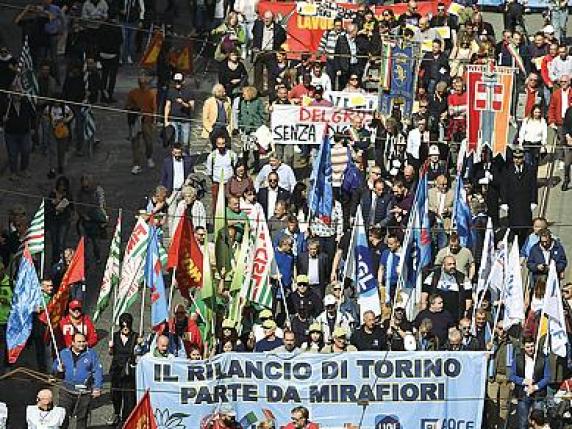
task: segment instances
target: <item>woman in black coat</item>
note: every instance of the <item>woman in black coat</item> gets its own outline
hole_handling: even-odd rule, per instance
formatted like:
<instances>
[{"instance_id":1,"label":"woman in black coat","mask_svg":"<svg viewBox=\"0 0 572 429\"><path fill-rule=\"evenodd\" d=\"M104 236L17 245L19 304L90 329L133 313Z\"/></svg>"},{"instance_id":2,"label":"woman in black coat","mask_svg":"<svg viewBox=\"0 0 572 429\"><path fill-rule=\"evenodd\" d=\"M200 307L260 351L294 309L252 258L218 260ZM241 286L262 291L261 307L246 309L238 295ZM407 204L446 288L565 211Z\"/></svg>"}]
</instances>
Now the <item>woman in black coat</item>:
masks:
<instances>
[{"instance_id":1,"label":"woman in black coat","mask_svg":"<svg viewBox=\"0 0 572 429\"><path fill-rule=\"evenodd\" d=\"M112 392L111 392L114 411L114 415L110 417L107 424L112 425L117 425L122 422L125 422L135 405L135 370L136 366L134 350L137 344L137 333L132 330L133 319L132 315L128 313L122 313L119 318L120 331L114 333L109 351L112 356L110 371Z\"/></svg>"}]
</instances>

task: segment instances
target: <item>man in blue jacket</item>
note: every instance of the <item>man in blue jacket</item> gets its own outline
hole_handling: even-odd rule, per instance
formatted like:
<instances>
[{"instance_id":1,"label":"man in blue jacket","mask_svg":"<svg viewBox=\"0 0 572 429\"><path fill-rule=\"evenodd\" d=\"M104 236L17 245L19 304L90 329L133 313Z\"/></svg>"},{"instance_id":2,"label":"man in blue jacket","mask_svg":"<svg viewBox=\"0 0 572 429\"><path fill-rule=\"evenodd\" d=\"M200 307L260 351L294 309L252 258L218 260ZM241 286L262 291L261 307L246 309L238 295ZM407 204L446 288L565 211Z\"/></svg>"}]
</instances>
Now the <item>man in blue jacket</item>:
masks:
<instances>
[{"instance_id":1,"label":"man in blue jacket","mask_svg":"<svg viewBox=\"0 0 572 429\"><path fill-rule=\"evenodd\" d=\"M564 248L558 241L554 240L549 229L544 229L538 233L540 241L531 247L527 263L528 268L533 278L532 286L534 285L538 277L542 275L547 276L550 263L551 260L554 260L557 273L562 275L567 265L567 260Z\"/></svg>"},{"instance_id":2,"label":"man in blue jacket","mask_svg":"<svg viewBox=\"0 0 572 429\"><path fill-rule=\"evenodd\" d=\"M528 429L528 416L531 409L535 407L535 404L539 405L546 395L546 389L550 379L549 361L546 359L544 354L540 352L535 356L535 337L528 336L523 339L523 350L515 350L515 355L512 361L509 380L515 384L514 393L516 399L518 399L517 411L518 421L518 429Z\"/></svg>"},{"instance_id":3,"label":"man in blue jacket","mask_svg":"<svg viewBox=\"0 0 572 429\"><path fill-rule=\"evenodd\" d=\"M87 428L90 400L100 396L103 383L103 369L98 356L94 350L87 348L87 342L84 334L77 332L73 338L71 347L64 349L60 352L61 363L56 359L53 368L53 373L62 374L64 380L63 384L64 388L60 392L59 405L66 409L66 418L61 429L67 429L70 416L76 415L76 429L82 429Z\"/></svg>"}]
</instances>

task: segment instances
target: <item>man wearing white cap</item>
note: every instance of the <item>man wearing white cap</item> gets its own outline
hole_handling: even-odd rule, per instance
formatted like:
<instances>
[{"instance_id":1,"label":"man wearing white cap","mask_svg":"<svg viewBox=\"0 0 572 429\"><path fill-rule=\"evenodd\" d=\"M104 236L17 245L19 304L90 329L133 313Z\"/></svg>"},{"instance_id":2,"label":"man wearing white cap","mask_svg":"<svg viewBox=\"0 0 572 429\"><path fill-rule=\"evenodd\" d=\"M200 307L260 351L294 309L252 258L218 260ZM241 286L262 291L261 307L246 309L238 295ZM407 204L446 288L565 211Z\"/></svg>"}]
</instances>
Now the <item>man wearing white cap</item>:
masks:
<instances>
[{"instance_id":1,"label":"man wearing white cap","mask_svg":"<svg viewBox=\"0 0 572 429\"><path fill-rule=\"evenodd\" d=\"M182 73L175 73L173 78L174 86L168 93L164 111L164 127L171 125L175 128L175 140L178 142L187 150L190 142L191 115L194 109L194 101L191 96L189 89L184 84L184 77Z\"/></svg>"},{"instance_id":2,"label":"man wearing white cap","mask_svg":"<svg viewBox=\"0 0 572 429\"><path fill-rule=\"evenodd\" d=\"M345 312L339 310L337 304L336 298L332 294L327 294L324 299L325 310L317 317L315 321L323 326L324 338L324 343L329 344L333 338L333 333L336 327L343 327L347 332L348 337L351 333L351 329L354 323L352 316Z\"/></svg>"}]
</instances>

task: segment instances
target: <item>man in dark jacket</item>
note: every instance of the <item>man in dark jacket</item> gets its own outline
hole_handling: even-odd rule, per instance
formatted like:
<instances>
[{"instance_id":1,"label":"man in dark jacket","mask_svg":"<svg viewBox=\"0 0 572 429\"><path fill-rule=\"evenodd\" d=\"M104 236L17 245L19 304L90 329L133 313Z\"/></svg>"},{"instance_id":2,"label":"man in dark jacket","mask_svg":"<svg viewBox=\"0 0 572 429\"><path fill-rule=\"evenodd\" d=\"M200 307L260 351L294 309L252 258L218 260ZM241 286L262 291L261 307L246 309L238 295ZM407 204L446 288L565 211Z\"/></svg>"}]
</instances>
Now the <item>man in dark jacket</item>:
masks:
<instances>
[{"instance_id":1,"label":"man in dark jacket","mask_svg":"<svg viewBox=\"0 0 572 429\"><path fill-rule=\"evenodd\" d=\"M290 197L290 193L285 189L278 186L279 180L279 175L273 171L267 177L268 187L260 188L257 195L257 199L263 209L266 219L270 219L274 213L276 204L279 201L289 201Z\"/></svg>"},{"instance_id":2,"label":"man in dark jacket","mask_svg":"<svg viewBox=\"0 0 572 429\"><path fill-rule=\"evenodd\" d=\"M172 148L171 156L166 157L163 162L161 177L161 185L165 186L171 194L174 191L180 191L185 181L189 175L193 173L193 167L190 156L184 155L182 146L179 143L175 143Z\"/></svg>"},{"instance_id":3,"label":"man in dark jacket","mask_svg":"<svg viewBox=\"0 0 572 429\"><path fill-rule=\"evenodd\" d=\"M304 312L311 318L317 317L323 310L323 303L319 296L313 291L309 289L308 276L301 274L296 277L296 289L288 296L287 301L288 307L290 314L296 314L300 312L300 309L304 308Z\"/></svg>"},{"instance_id":4,"label":"man in dark jacket","mask_svg":"<svg viewBox=\"0 0 572 429\"><path fill-rule=\"evenodd\" d=\"M99 60L102 66L101 73L101 78L102 102L111 103L117 102L113 97L119 64L119 58L123 41L122 30L117 17L110 14L109 21L110 25L102 25L99 30L98 40L99 50Z\"/></svg>"},{"instance_id":5,"label":"man in dark jacket","mask_svg":"<svg viewBox=\"0 0 572 429\"><path fill-rule=\"evenodd\" d=\"M366 311L363 315L363 323L361 327L355 330L351 338L351 344L355 346L360 351L379 351L387 349L387 341L385 331L382 327L376 324L376 318L373 311Z\"/></svg>"},{"instance_id":6,"label":"man in dark jacket","mask_svg":"<svg viewBox=\"0 0 572 429\"><path fill-rule=\"evenodd\" d=\"M311 290L315 291L322 300L324 296L326 286L330 278L330 271L331 266L328 262L328 256L324 253L320 252L320 245L318 241L314 239L308 243L308 251L300 254L297 259L297 270L299 274L303 274L307 276Z\"/></svg>"},{"instance_id":7,"label":"man in dark jacket","mask_svg":"<svg viewBox=\"0 0 572 429\"><path fill-rule=\"evenodd\" d=\"M376 179L374 183L374 189L368 192L364 192L360 201L363 215L364 224L367 226L372 226L374 225L384 227L391 221L392 217L390 210L394 204L394 200L391 194L385 191L385 184L383 179Z\"/></svg>"},{"instance_id":8,"label":"man in dark jacket","mask_svg":"<svg viewBox=\"0 0 572 429\"><path fill-rule=\"evenodd\" d=\"M283 27L274 21L274 16L272 11L268 10L264 13L262 18L258 18L254 23L252 32L253 36L252 48L255 55L254 62L255 67L254 76L254 82L259 94L264 94L263 73L265 67L267 74L267 87L269 90L271 84L270 80L276 60L275 54L286 41L286 33Z\"/></svg>"},{"instance_id":9,"label":"man in dark jacket","mask_svg":"<svg viewBox=\"0 0 572 429\"><path fill-rule=\"evenodd\" d=\"M443 51L443 42L437 39L432 42L432 51L425 53L422 59L420 67L421 82L422 86L426 88L428 94L433 94L437 83L441 81L448 82L450 78L449 73L450 69L448 56Z\"/></svg>"},{"instance_id":10,"label":"man in dark jacket","mask_svg":"<svg viewBox=\"0 0 572 429\"><path fill-rule=\"evenodd\" d=\"M4 117L4 123L5 139L8 155L9 166L11 175L9 179L13 181L18 180L16 174L26 177L30 177L28 170L29 160L31 149L31 131L35 121L35 111L28 98L17 95L13 95L9 97L7 111ZM11 89L18 92L23 89L14 87Z\"/></svg>"},{"instance_id":11,"label":"man in dark jacket","mask_svg":"<svg viewBox=\"0 0 572 429\"><path fill-rule=\"evenodd\" d=\"M367 59L367 55L369 51L369 43L365 35L359 34L357 25L352 23L347 26L346 33L339 36L336 42L334 53L334 68L337 81L333 85L338 88L344 88L347 84L350 75L355 74L362 77Z\"/></svg>"},{"instance_id":12,"label":"man in dark jacket","mask_svg":"<svg viewBox=\"0 0 572 429\"><path fill-rule=\"evenodd\" d=\"M564 248L557 240L554 240L549 229L545 229L539 232L539 242L531 247L527 263L528 268L533 278L532 284L534 285L538 277L544 275L544 276L548 275L549 266L551 261L555 262L556 269L557 273L562 275L567 265L567 260Z\"/></svg>"},{"instance_id":13,"label":"man in dark jacket","mask_svg":"<svg viewBox=\"0 0 572 429\"><path fill-rule=\"evenodd\" d=\"M550 381L550 374L549 361L542 352L535 353L535 337L525 337L523 340L523 350L515 350L511 368L509 380L515 384L514 395L518 400L517 410L518 422L518 429L528 429L528 416L530 411L535 405L539 405L546 395L546 390L547 386Z\"/></svg>"},{"instance_id":14,"label":"man in dark jacket","mask_svg":"<svg viewBox=\"0 0 572 429\"><path fill-rule=\"evenodd\" d=\"M524 164L524 153L521 148L513 150L513 158L514 166L507 169L502 185L501 192L502 209L508 212L509 225L512 234L516 234L518 237L519 248L524 244L532 224L532 211L536 208L537 202L537 180L532 173L531 169Z\"/></svg>"}]
</instances>

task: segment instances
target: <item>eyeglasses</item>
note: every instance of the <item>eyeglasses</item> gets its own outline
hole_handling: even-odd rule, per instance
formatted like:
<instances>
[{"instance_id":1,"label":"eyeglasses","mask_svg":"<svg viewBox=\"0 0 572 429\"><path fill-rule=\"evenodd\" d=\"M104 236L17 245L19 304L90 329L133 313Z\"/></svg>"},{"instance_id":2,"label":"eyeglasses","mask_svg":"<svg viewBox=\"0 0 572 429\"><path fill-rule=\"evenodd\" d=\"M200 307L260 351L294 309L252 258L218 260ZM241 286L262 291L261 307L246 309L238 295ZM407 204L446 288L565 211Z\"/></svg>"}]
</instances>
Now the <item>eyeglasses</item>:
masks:
<instances>
[{"instance_id":1,"label":"eyeglasses","mask_svg":"<svg viewBox=\"0 0 572 429\"><path fill-rule=\"evenodd\" d=\"M279 181L275 179L269 179L269 181L268 179L269 183L276 183Z\"/></svg>"}]
</instances>

